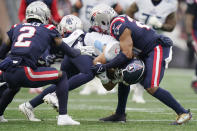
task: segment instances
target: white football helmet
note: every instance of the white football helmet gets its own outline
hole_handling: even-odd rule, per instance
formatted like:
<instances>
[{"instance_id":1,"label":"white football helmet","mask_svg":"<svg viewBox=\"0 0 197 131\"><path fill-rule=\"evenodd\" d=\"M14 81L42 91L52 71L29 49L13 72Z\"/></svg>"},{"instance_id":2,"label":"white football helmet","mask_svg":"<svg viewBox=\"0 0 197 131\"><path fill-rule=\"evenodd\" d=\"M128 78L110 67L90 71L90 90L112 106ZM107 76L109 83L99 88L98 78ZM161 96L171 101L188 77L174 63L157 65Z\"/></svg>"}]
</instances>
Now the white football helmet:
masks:
<instances>
[{"instance_id":1,"label":"white football helmet","mask_svg":"<svg viewBox=\"0 0 197 131\"><path fill-rule=\"evenodd\" d=\"M49 18L50 20L51 15L50 11L46 4L40 1L34 1L36 2L32 2L31 5L30 3L26 9L26 20L31 19L36 19L40 20L43 24L48 24L49 22Z\"/></svg>"},{"instance_id":2,"label":"white football helmet","mask_svg":"<svg viewBox=\"0 0 197 131\"><path fill-rule=\"evenodd\" d=\"M58 26L58 31L61 33L59 34L70 33L77 29L83 29L83 25L82 22L77 16L73 15L67 15L63 17Z\"/></svg>"},{"instance_id":3,"label":"white football helmet","mask_svg":"<svg viewBox=\"0 0 197 131\"><path fill-rule=\"evenodd\" d=\"M100 4L96 6L92 9L90 16L91 16L90 19L90 23L91 23L93 28L96 27L97 27L102 31L100 32L107 33L109 31L110 23L113 17L117 16L117 14L114 9L107 5L103 4Z\"/></svg>"}]
</instances>

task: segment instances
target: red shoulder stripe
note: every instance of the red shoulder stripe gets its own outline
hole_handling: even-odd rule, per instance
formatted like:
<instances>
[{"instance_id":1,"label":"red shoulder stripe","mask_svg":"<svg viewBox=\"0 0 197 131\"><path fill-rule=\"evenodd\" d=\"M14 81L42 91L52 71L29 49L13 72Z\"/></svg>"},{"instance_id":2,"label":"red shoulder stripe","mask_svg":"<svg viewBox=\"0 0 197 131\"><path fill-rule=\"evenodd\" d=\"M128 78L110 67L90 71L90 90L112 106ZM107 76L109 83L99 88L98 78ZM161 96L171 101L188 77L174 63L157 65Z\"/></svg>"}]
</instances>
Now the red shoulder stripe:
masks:
<instances>
[{"instance_id":1,"label":"red shoulder stripe","mask_svg":"<svg viewBox=\"0 0 197 131\"><path fill-rule=\"evenodd\" d=\"M50 24L43 26L46 27L48 29L52 30L56 28L54 25Z\"/></svg>"},{"instance_id":2,"label":"red shoulder stripe","mask_svg":"<svg viewBox=\"0 0 197 131\"><path fill-rule=\"evenodd\" d=\"M14 28L19 24L15 24L14 26L13 24L11 28Z\"/></svg>"}]
</instances>

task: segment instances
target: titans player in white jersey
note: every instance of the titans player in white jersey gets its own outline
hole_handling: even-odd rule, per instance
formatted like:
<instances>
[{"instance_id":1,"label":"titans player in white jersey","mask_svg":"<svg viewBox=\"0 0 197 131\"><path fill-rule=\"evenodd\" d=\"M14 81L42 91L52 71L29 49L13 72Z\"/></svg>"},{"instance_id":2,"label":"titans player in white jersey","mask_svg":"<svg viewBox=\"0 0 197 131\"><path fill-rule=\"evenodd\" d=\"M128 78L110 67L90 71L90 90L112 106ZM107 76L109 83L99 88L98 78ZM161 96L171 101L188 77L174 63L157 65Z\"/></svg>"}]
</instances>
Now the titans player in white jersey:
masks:
<instances>
[{"instance_id":1,"label":"titans player in white jersey","mask_svg":"<svg viewBox=\"0 0 197 131\"><path fill-rule=\"evenodd\" d=\"M147 1L141 0L135 0L135 1L130 7L127 11L127 15L128 15L132 18L134 18L139 21L145 24L147 24L151 26L156 29L160 29L159 30L171 32L174 28L176 24L176 12L178 4L177 0L145 0Z\"/></svg>"},{"instance_id":2,"label":"titans player in white jersey","mask_svg":"<svg viewBox=\"0 0 197 131\"><path fill-rule=\"evenodd\" d=\"M73 0L71 1L73 6L72 7L72 13L75 15L79 16L79 17L82 21L84 25L84 29L87 33L89 29L91 24L90 23L90 13L92 8L97 5L101 3L104 3L110 6L116 10L120 15L122 12L122 8L118 2L118 0ZM104 89L99 79L95 78L95 79L86 84L83 89L80 93L80 94L85 95L87 95L93 92L98 92L96 93L102 95L107 93Z\"/></svg>"},{"instance_id":3,"label":"titans player in white jersey","mask_svg":"<svg viewBox=\"0 0 197 131\"><path fill-rule=\"evenodd\" d=\"M155 29L160 33L163 31L172 32L175 27L176 23L176 16L177 4L178 4L177 0L135 0L132 5L128 8L126 12L130 17L135 19L139 21L144 24L146 24ZM143 91L144 91L143 87L139 84L135 85L132 86L137 86L133 88L134 90L134 95L132 99L134 101L138 103L144 103L145 101L143 98Z\"/></svg>"}]
</instances>

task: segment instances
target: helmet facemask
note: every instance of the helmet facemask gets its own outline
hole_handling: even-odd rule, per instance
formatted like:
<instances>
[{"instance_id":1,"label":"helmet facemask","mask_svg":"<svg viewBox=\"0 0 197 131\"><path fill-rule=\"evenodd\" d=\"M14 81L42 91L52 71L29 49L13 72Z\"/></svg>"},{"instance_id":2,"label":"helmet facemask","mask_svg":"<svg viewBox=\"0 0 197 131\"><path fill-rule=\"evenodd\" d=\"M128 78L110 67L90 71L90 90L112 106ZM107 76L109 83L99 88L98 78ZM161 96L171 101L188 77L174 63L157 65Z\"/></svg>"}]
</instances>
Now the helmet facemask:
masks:
<instances>
[{"instance_id":1,"label":"helmet facemask","mask_svg":"<svg viewBox=\"0 0 197 131\"><path fill-rule=\"evenodd\" d=\"M90 19L91 25L92 23L92 28L96 28L95 27L99 29L102 33L109 33L110 23L113 17L117 16L117 13L110 7L106 5L102 4L101 4L97 6L95 6L92 10Z\"/></svg>"}]
</instances>

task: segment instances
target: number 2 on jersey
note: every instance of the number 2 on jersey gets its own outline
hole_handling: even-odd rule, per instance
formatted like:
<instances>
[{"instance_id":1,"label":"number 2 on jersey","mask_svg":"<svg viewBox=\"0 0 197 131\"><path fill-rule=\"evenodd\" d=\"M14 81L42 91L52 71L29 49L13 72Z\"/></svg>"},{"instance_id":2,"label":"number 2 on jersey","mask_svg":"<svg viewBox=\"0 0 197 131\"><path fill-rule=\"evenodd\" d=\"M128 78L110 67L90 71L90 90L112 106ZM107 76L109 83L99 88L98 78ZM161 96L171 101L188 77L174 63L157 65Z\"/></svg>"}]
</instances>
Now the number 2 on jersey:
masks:
<instances>
[{"instance_id":1,"label":"number 2 on jersey","mask_svg":"<svg viewBox=\"0 0 197 131\"><path fill-rule=\"evenodd\" d=\"M31 43L32 42L28 40L24 40L24 38L32 38L34 35L36 31L37 30L33 27L29 26L25 26L23 27L18 31L22 32L19 36L18 35L17 42L15 42L14 46L17 47L29 47Z\"/></svg>"}]
</instances>

